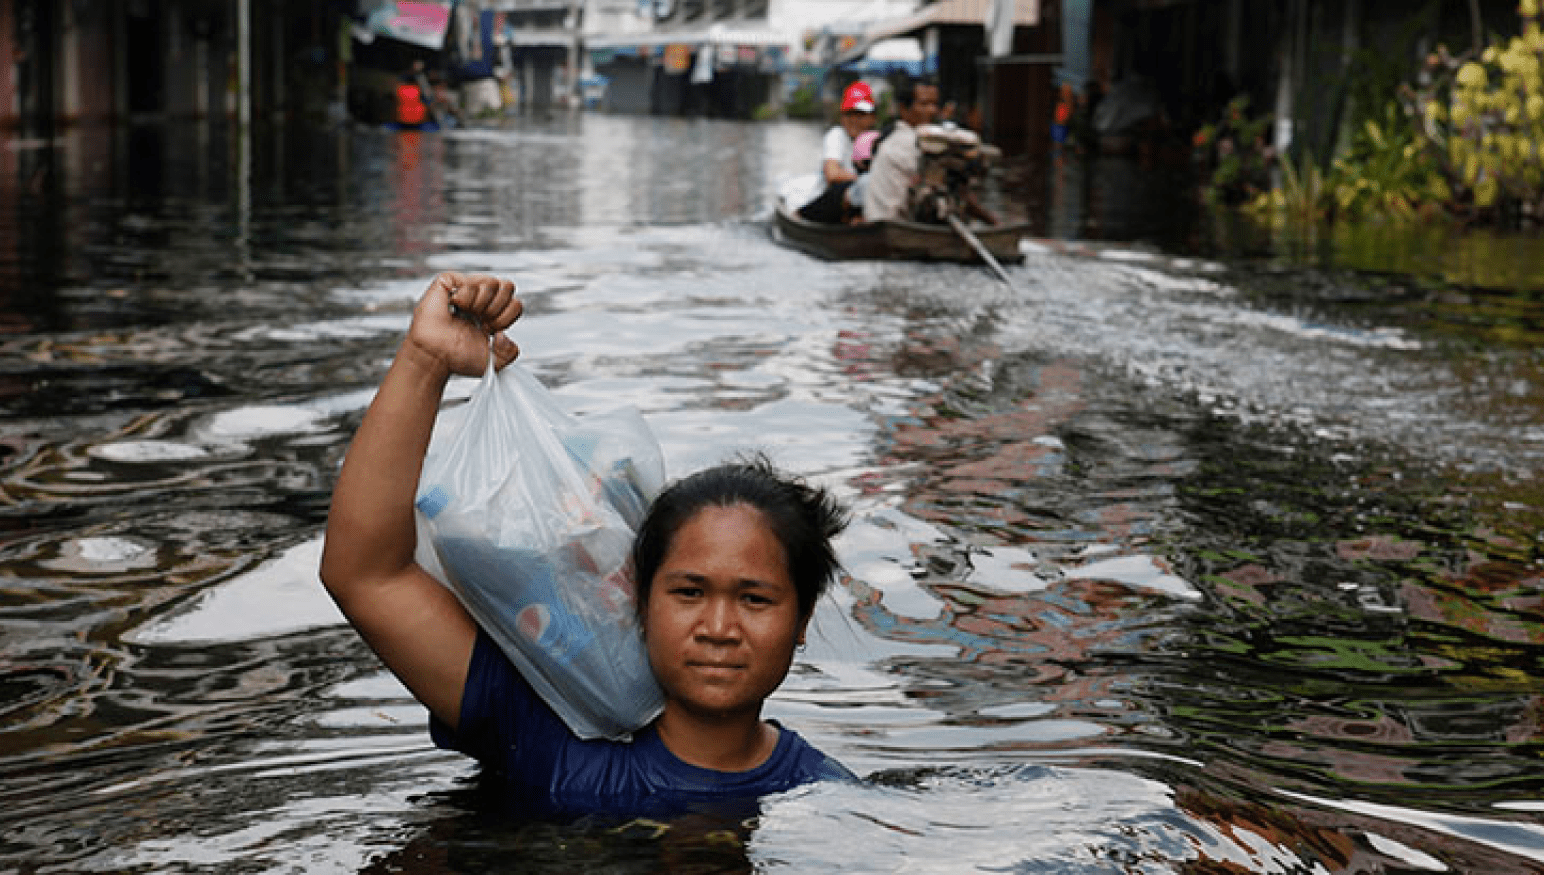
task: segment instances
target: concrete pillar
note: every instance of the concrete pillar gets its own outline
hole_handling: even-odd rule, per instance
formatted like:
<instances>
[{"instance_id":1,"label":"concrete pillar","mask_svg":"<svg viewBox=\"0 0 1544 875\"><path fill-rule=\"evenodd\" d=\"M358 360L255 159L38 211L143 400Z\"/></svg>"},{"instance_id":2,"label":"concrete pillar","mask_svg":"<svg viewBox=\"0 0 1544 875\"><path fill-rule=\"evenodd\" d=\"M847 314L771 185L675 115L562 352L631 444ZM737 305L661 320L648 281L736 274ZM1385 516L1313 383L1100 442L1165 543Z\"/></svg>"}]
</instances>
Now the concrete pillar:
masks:
<instances>
[{"instance_id":1,"label":"concrete pillar","mask_svg":"<svg viewBox=\"0 0 1544 875\"><path fill-rule=\"evenodd\" d=\"M536 60L528 51L525 55L525 62L520 68L520 111L527 114L536 109Z\"/></svg>"},{"instance_id":2,"label":"concrete pillar","mask_svg":"<svg viewBox=\"0 0 1544 875\"><path fill-rule=\"evenodd\" d=\"M534 71L532 102L533 107L540 112L547 112L552 108L553 82L556 64L549 60L535 66Z\"/></svg>"},{"instance_id":3,"label":"concrete pillar","mask_svg":"<svg viewBox=\"0 0 1544 875\"><path fill-rule=\"evenodd\" d=\"M0 128L9 128L19 124L20 100L18 89L16 64L10 61L17 56L16 35L15 3L0 3L0 58L6 59L6 63L0 63Z\"/></svg>"},{"instance_id":4,"label":"concrete pillar","mask_svg":"<svg viewBox=\"0 0 1544 875\"><path fill-rule=\"evenodd\" d=\"M287 11L270 13L271 42L267 54L271 72L271 92L268 106L271 115L279 115L288 109L288 98L286 86L286 73L287 67L285 55L286 51L284 25Z\"/></svg>"},{"instance_id":5,"label":"concrete pillar","mask_svg":"<svg viewBox=\"0 0 1544 875\"><path fill-rule=\"evenodd\" d=\"M200 118L207 118L211 113L210 74L210 44L208 36L200 36L195 38L192 55L193 83L194 92L193 99L195 114Z\"/></svg>"},{"instance_id":6,"label":"concrete pillar","mask_svg":"<svg viewBox=\"0 0 1544 875\"><path fill-rule=\"evenodd\" d=\"M115 43L115 23L119 15L118 4L71 4L61 8L62 23L58 37L60 46L60 95L58 111L62 119L101 122L119 115L118 88L106 86L122 76L120 44Z\"/></svg>"},{"instance_id":7,"label":"concrete pillar","mask_svg":"<svg viewBox=\"0 0 1544 875\"><path fill-rule=\"evenodd\" d=\"M68 122L78 119L82 113L80 56L84 49L73 5L62 5L58 12L61 26L57 35L59 51L58 72L58 95L55 110L61 121Z\"/></svg>"},{"instance_id":8,"label":"concrete pillar","mask_svg":"<svg viewBox=\"0 0 1544 875\"><path fill-rule=\"evenodd\" d=\"M128 118L129 112L127 27L125 11L122 4L115 3L110 5L111 13L110 36L113 54L111 84L112 89L113 117L120 120Z\"/></svg>"},{"instance_id":9,"label":"concrete pillar","mask_svg":"<svg viewBox=\"0 0 1544 875\"><path fill-rule=\"evenodd\" d=\"M252 81L250 0L237 0L237 43L236 47L237 59L237 124L243 129L249 128L251 119L251 87Z\"/></svg>"},{"instance_id":10,"label":"concrete pillar","mask_svg":"<svg viewBox=\"0 0 1544 875\"><path fill-rule=\"evenodd\" d=\"M1241 72L1242 48L1242 23L1243 19L1242 4L1243 0L1228 0L1225 14L1224 27L1224 68L1235 89L1240 89L1242 85Z\"/></svg>"},{"instance_id":11,"label":"concrete pillar","mask_svg":"<svg viewBox=\"0 0 1544 875\"><path fill-rule=\"evenodd\" d=\"M1298 67L1298 33L1300 20L1304 17L1301 7L1303 0L1289 0L1287 7L1287 21L1281 32L1276 97L1274 110L1276 119L1273 143L1279 155L1286 156L1294 137L1294 125L1296 78L1303 73Z\"/></svg>"}]
</instances>

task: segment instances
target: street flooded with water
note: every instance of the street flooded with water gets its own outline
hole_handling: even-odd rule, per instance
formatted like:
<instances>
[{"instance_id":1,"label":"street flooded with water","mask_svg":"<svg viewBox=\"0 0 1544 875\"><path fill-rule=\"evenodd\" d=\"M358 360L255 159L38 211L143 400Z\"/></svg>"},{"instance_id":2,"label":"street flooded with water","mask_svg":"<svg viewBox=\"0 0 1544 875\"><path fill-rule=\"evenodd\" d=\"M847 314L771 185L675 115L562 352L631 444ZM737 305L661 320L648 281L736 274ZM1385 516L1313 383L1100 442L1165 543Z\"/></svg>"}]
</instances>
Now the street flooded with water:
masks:
<instances>
[{"instance_id":1,"label":"street flooded with water","mask_svg":"<svg viewBox=\"0 0 1544 875\"><path fill-rule=\"evenodd\" d=\"M999 176L988 201L1041 228L1006 286L982 266L820 262L778 246L765 225L779 182L813 168L820 127L588 115L439 134L264 126L246 148L215 125L77 131L55 144L7 141L0 190L0 872L623 872L1544 873L1544 247L1425 231L1401 249L1375 233L1295 248L1221 228L1156 196L1160 175L1120 158ZM868 780L769 797L755 821L516 823L480 792L473 763L431 747L424 713L338 615L315 576L331 486L345 449L430 277L438 270L493 272L515 279L528 309L513 331L526 363L576 412L635 404L658 434L673 476L752 448L837 490L854 509L839 550L847 575L817 611L807 648L768 710Z\"/></svg>"}]
</instances>

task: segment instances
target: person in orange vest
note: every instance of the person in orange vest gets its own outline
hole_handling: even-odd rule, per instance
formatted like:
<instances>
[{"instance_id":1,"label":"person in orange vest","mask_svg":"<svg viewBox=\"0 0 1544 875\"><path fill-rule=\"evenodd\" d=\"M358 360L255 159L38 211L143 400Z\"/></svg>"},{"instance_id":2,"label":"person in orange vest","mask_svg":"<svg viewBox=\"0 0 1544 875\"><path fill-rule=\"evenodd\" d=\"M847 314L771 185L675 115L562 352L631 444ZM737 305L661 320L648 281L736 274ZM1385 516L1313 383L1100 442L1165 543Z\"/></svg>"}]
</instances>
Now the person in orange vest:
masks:
<instances>
[{"instance_id":1,"label":"person in orange vest","mask_svg":"<svg viewBox=\"0 0 1544 875\"><path fill-rule=\"evenodd\" d=\"M430 119L429 106L429 96L423 87L424 73L424 65L422 61L414 61L412 69L402 77L396 88L396 122L399 127L415 129L424 127Z\"/></svg>"},{"instance_id":2,"label":"person in orange vest","mask_svg":"<svg viewBox=\"0 0 1544 875\"><path fill-rule=\"evenodd\" d=\"M1069 84L1063 83L1060 87L1052 128L1052 138L1055 143L1060 144L1067 143L1072 137L1072 122L1077 109L1078 99L1073 87Z\"/></svg>"}]
</instances>

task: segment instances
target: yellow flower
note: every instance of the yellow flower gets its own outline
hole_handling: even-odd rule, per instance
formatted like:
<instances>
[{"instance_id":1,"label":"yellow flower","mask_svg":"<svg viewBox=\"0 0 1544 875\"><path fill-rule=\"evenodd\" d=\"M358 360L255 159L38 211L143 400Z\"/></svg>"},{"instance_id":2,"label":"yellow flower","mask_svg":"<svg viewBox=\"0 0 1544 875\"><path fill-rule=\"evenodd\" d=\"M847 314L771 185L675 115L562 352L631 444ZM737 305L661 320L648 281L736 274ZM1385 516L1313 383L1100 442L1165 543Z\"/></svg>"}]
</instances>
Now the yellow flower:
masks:
<instances>
[{"instance_id":1,"label":"yellow flower","mask_svg":"<svg viewBox=\"0 0 1544 875\"><path fill-rule=\"evenodd\" d=\"M1527 17L1535 16L1539 14L1539 10L1537 0L1522 0L1519 4L1519 15Z\"/></svg>"},{"instance_id":2,"label":"yellow flower","mask_svg":"<svg viewBox=\"0 0 1544 875\"><path fill-rule=\"evenodd\" d=\"M1522 60L1523 53L1517 41L1513 41L1505 50L1501 52L1498 61L1503 71L1507 73L1517 73Z\"/></svg>"},{"instance_id":3,"label":"yellow flower","mask_svg":"<svg viewBox=\"0 0 1544 875\"><path fill-rule=\"evenodd\" d=\"M1475 204L1481 208L1492 206L1495 202L1499 193L1499 187L1494 177L1488 176L1475 184L1474 189Z\"/></svg>"},{"instance_id":4,"label":"yellow flower","mask_svg":"<svg viewBox=\"0 0 1544 875\"><path fill-rule=\"evenodd\" d=\"M1456 77L1458 84L1466 88L1479 89L1486 87L1487 79L1484 68L1475 62L1466 62L1459 70Z\"/></svg>"},{"instance_id":5,"label":"yellow flower","mask_svg":"<svg viewBox=\"0 0 1544 875\"><path fill-rule=\"evenodd\" d=\"M1502 54L1501 65L1506 72L1525 80L1531 80L1536 78L1539 67L1539 61L1535 52L1527 47L1521 39L1514 39L1508 49Z\"/></svg>"}]
</instances>

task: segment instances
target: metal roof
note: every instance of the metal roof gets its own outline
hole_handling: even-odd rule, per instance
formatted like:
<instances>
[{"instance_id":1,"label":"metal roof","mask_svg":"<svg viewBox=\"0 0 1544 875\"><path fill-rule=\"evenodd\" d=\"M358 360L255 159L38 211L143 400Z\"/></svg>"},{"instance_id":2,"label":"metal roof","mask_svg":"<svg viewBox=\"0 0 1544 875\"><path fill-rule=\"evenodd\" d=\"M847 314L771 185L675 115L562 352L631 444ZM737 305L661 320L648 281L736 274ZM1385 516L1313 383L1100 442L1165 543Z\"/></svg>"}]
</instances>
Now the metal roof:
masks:
<instances>
[{"instance_id":1,"label":"metal roof","mask_svg":"<svg viewBox=\"0 0 1544 875\"><path fill-rule=\"evenodd\" d=\"M925 7L909 17L879 23L863 35L865 43L871 44L880 40L918 32L935 25L972 25L983 26L991 14L992 0L942 0ZM1015 26L1037 26L1040 22L1040 0L1016 0Z\"/></svg>"}]
</instances>

